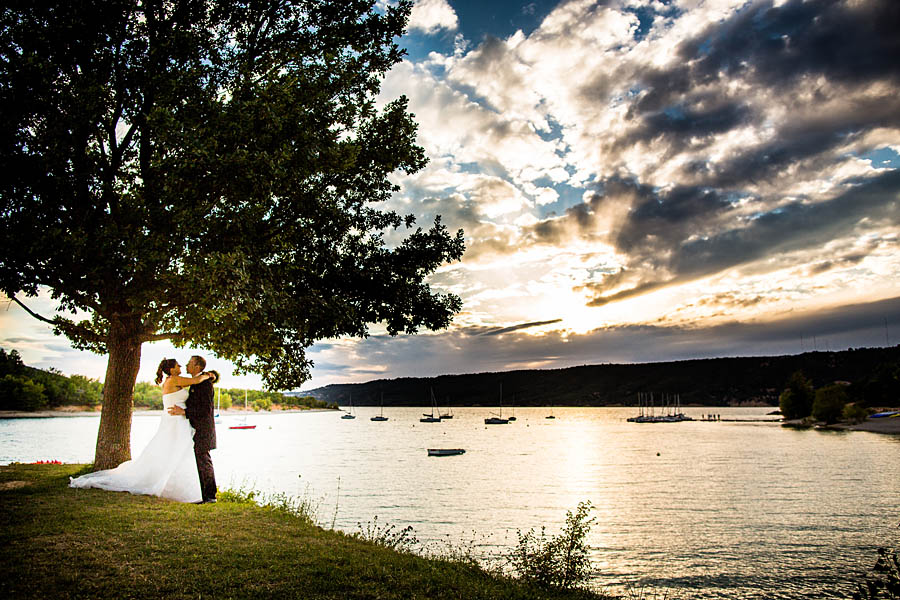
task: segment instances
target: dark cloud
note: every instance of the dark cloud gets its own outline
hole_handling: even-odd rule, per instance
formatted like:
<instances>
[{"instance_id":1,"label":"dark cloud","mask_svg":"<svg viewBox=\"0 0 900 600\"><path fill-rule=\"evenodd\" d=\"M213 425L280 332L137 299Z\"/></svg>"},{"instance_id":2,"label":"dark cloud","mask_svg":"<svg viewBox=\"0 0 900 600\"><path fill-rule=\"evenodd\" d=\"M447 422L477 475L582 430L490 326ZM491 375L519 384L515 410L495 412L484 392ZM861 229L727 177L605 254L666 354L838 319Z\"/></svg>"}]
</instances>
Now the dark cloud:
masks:
<instances>
[{"instance_id":1,"label":"dark cloud","mask_svg":"<svg viewBox=\"0 0 900 600\"><path fill-rule=\"evenodd\" d=\"M670 247L693 235L701 224L714 218L720 213L732 209L732 203L722 192L714 189L691 186L678 186L668 191L644 193L642 202L634 207L629 214L629 219L615 237L616 246L623 251L643 253L648 249L656 251L663 247ZM648 191L647 186L642 186L643 190Z\"/></svg>"},{"instance_id":2,"label":"dark cloud","mask_svg":"<svg viewBox=\"0 0 900 600\"><path fill-rule=\"evenodd\" d=\"M810 265L807 271L808 276L824 273L833 269L855 265L863 261L869 255L866 253L855 253L831 260L826 260Z\"/></svg>"},{"instance_id":3,"label":"dark cloud","mask_svg":"<svg viewBox=\"0 0 900 600\"><path fill-rule=\"evenodd\" d=\"M672 282L666 281L656 281L641 284L612 294L595 296L587 305L593 307L597 307L629 298L638 296L665 287ZM585 286L588 289L608 289L613 282L609 280L604 280L601 284Z\"/></svg>"},{"instance_id":4,"label":"dark cloud","mask_svg":"<svg viewBox=\"0 0 900 600\"><path fill-rule=\"evenodd\" d=\"M796 202L760 216L745 227L733 229L708 238L685 242L676 249L669 264L673 270L682 276L698 277L776 253L822 246L823 240L833 239L840 235L850 233L861 220L882 221L897 224L900 219L900 171L893 171L864 181L833 199L813 204Z\"/></svg>"},{"instance_id":5,"label":"dark cloud","mask_svg":"<svg viewBox=\"0 0 900 600\"><path fill-rule=\"evenodd\" d=\"M477 335L490 336L495 336L535 327L561 322L563 319L552 319L554 320L539 321L492 329L480 333Z\"/></svg>"},{"instance_id":6,"label":"dark cloud","mask_svg":"<svg viewBox=\"0 0 900 600\"><path fill-rule=\"evenodd\" d=\"M900 4L894 0L870 0L866 2L847 2L843 0L791 0L775 8L771 1L754 2L722 23L714 25L682 45L678 52L688 68L693 84L704 84L722 77L745 76L760 84L777 87L802 75L824 75L830 80L858 84L866 81L886 78L896 81L900 80L900 64L895 58L900 55Z\"/></svg>"},{"instance_id":7,"label":"dark cloud","mask_svg":"<svg viewBox=\"0 0 900 600\"><path fill-rule=\"evenodd\" d=\"M632 89L640 91L626 116L635 125L610 146L614 154L639 142L663 144L666 159L687 149L697 151L723 133L767 118L758 112L774 104L791 113L793 118L770 123L777 130L761 145L747 147L717 164L705 158L688 162L681 171L689 181L714 187L743 186L772 178L801 161L822 157L876 128L900 126L900 102L895 89L900 80L900 3L895 0L842 1L836 0L791 0L776 8L771 1L754 2L681 43L678 50L680 60L668 68L642 68L625 79L626 74L598 73L580 92L585 96L610 93L611 81L633 80ZM811 172L825 165L812 163L808 168ZM886 84L878 91L869 84Z\"/></svg>"},{"instance_id":8,"label":"dark cloud","mask_svg":"<svg viewBox=\"0 0 900 600\"><path fill-rule=\"evenodd\" d=\"M757 146L747 148L719 164L705 164L703 170L704 185L727 187L755 184L774 177L800 161L815 160L806 167L808 171L822 170L833 164L835 159L830 152L860 138L863 132L880 127L900 127L900 100L894 91L877 97L855 99L838 110L830 112L824 110L810 118L800 118L789 121L771 140Z\"/></svg>"},{"instance_id":9,"label":"dark cloud","mask_svg":"<svg viewBox=\"0 0 900 600\"><path fill-rule=\"evenodd\" d=\"M724 79L739 78L758 86L778 88L794 83L801 75L823 75L830 81L857 85L866 81L887 79L895 82L900 80L900 64L896 59L900 52L900 4L894 0L872 0L854 3L837 0L792 0L776 8L771 1L752 3L722 22L717 23L679 45L677 66L666 69L650 69L640 73L640 84L647 91L634 108L638 114L656 113L680 102L684 94L700 87L719 83Z\"/></svg>"},{"instance_id":10,"label":"dark cloud","mask_svg":"<svg viewBox=\"0 0 900 600\"><path fill-rule=\"evenodd\" d=\"M631 196L638 200L613 238L617 249L628 255L629 264L625 270L587 287L597 293L588 305L599 306L639 295L669 285L705 276L767 256L822 246L822 242L850 233L861 222L900 223L900 171L891 171L869 179L856 181L850 189L832 199L815 203L797 201L759 215L748 222L729 219L732 204L721 192L700 188L679 187L667 192L657 192L636 183L630 184ZM699 235L718 215L731 224L730 228ZM627 182L616 180L606 187L619 195ZM608 293L630 278L638 278L629 289ZM603 200L594 197L586 205L591 214ZM573 211L566 216L578 222L580 211ZM560 218L551 222L554 229L564 228ZM533 231L540 232L547 228L536 225ZM864 256L854 258L860 262Z\"/></svg>"},{"instance_id":11,"label":"dark cloud","mask_svg":"<svg viewBox=\"0 0 900 600\"><path fill-rule=\"evenodd\" d=\"M699 144L699 140L734 129L749 121L753 115L749 106L739 101L722 101L714 106L692 107L684 104L670 106L662 110L645 115L638 126L617 140L615 147L620 150L636 143L667 138L671 140L687 137L691 138L695 149Z\"/></svg>"}]
</instances>

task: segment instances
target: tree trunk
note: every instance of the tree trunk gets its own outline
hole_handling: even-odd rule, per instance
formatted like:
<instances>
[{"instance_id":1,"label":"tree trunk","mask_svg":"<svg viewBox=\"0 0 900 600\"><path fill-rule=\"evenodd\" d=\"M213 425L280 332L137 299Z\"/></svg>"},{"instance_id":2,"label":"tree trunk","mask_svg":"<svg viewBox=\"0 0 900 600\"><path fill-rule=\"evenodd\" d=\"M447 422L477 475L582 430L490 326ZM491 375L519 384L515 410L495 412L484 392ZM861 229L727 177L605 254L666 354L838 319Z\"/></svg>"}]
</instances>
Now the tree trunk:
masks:
<instances>
[{"instance_id":1,"label":"tree trunk","mask_svg":"<svg viewBox=\"0 0 900 600\"><path fill-rule=\"evenodd\" d=\"M141 344L140 337L140 320L111 320L107 345L109 357L103 392L103 406L95 451L94 468L100 470L113 468L130 459L130 442L131 422L134 388L140 365Z\"/></svg>"}]
</instances>

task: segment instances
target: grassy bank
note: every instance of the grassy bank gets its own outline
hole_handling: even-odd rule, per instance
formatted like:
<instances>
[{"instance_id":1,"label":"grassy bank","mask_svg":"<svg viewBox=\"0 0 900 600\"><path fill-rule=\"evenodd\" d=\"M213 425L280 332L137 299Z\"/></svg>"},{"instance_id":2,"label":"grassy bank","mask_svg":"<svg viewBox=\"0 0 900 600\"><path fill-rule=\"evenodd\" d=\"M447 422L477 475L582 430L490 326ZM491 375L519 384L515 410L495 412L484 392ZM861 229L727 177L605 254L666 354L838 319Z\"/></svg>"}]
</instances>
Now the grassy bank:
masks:
<instances>
[{"instance_id":1,"label":"grassy bank","mask_svg":"<svg viewBox=\"0 0 900 600\"><path fill-rule=\"evenodd\" d=\"M357 538L311 525L293 516L247 503L181 504L153 497L67 488L68 476L87 471L82 465L15 465L0 467L0 598L172 598L497 599L596 599L601 597L587 592L558 592L525 585L515 580L491 575L472 565L400 553Z\"/></svg>"}]
</instances>

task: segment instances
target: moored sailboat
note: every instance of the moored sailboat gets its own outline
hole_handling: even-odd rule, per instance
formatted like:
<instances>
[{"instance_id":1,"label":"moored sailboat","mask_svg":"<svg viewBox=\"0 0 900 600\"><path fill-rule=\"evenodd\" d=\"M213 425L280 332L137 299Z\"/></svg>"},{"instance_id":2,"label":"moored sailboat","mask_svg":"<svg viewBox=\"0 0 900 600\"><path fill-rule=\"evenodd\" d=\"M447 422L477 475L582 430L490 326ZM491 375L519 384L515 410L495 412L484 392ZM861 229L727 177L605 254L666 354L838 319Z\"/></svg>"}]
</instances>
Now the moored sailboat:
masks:
<instances>
[{"instance_id":1,"label":"moored sailboat","mask_svg":"<svg viewBox=\"0 0 900 600\"><path fill-rule=\"evenodd\" d=\"M341 416L341 419L354 419L357 417L353 413L353 408L352 393L350 393L349 402L349 409L345 414Z\"/></svg>"},{"instance_id":2,"label":"moored sailboat","mask_svg":"<svg viewBox=\"0 0 900 600\"><path fill-rule=\"evenodd\" d=\"M430 394L431 408L431 413L423 413L423 417L419 419L420 422L425 423L431 423L440 422L441 420L438 409L437 410L436 401L433 392L433 390L429 389ZM438 413L438 416L435 416L435 413Z\"/></svg>"},{"instance_id":3,"label":"moored sailboat","mask_svg":"<svg viewBox=\"0 0 900 600\"><path fill-rule=\"evenodd\" d=\"M484 419L484 423L487 425L498 424L508 424L510 419L504 419L502 416L502 382L500 386L499 413L494 416Z\"/></svg>"},{"instance_id":4,"label":"moored sailboat","mask_svg":"<svg viewBox=\"0 0 900 600\"><path fill-rule=\"evenodd\" d=\"M388 421L388 417L384 417L383 414L384 403L383 400L383 390L381 393L380 410L379 415L370 418L371 421L380 422Z\"/></svg>"}]
</instances>

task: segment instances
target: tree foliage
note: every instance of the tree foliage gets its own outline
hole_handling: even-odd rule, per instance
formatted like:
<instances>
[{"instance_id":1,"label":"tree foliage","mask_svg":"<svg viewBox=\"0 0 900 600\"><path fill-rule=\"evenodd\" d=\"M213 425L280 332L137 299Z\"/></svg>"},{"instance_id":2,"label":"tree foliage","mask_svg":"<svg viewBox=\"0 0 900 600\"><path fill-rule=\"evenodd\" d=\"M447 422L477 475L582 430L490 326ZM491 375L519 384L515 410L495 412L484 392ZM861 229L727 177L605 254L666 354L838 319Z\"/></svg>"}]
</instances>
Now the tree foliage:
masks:
<instances>
[{"instance_id":1,"label":"tree foliage","mask_svg":"<svg viewBox=\"0 0 900 600\"><path fill-rule=\"evenodd\" d=\"M815 394L814 389L811 383L800 370L790 376L785 389L782 393L779 399L779 407L785 419L792 419L805 418L811 414Z\"/></svg>"},{"instance_id":2,"label":"tree foliage","mask_svg":"<svg viewBox=\"0 0 900 600\"><path fill-rule=\"evenodd\" d=\"M878 364L867 377L853 383L849 391L851 398L857 403L863 406L874 407L881 407L894 406L900 396L900 361L886 361Z\"/></svg>"},{"instance_id":3,"label":"tree foliage","mask_svg":"<svg viewBox=\"0 0 900 600\"><path fill-rule=\"evenodd\" d=\"M299 2L70 0L53 2L8 1L0 11L0 207L4 230L0 240L0 290L29 309L16 295L32 296L45 287L68 317L38 315L80 348L110 354L97 454L127 456L127 420L143 342L170 339L178 347L191 344L234 362L240 372L259 372L270 389L294 388L310 375L305 349L321 338L367 335L371 323L383 323L390 334L446 327L461 305L458 297L432 290L425 279L445 262L461 258L464 248L461 230L452 236L437 218L429 228L415 228L415 218L377 207L399 189L388 177L396 171L413 173L426 164L423 149L415 144L416 128L403 97L378 109L375 100L383 74L403 56L393 39L403 32L412 4L407 0L376 10L374 0L307 0Z\"/></svg>"},{"instance_id":4,"label":"tree foliage","mask_svg":"<svg viewBox=\"0 0 900 600\"><path fill-rule=\"evenodd\" d=\"M839 421L842 417L848 396L847 391L847 386L840 384L831 384L815 390L815 398L811 413L814 419L830 424Z\"/></svg>"},{"instance_id":5,"label":"tree foliage","mask_svg":"<svg viewBox=\"0 0 900 600\"><path fill-rule=\"evenodd\" d=\"M41 285L49 287L62 308L89 312L90 320L54 319L55 326L81 347L105 352L111 319L134 316L141 341L170 338L177 344L193 342L262 375L270 386L285 388L305 379L309 365L303 350L318 338L366 334L369 322L385 321L390 333L445 326L460 304L456 297L431 292L423 276L462 253L461 236L450 237L438 221L429 231L417 230L388 250L384 236L395 228L412 225L414 218L372 208L398 189L387 178L394 170L417 171L425 162L422 149L414 144L416 127L402 98L377 112L373 101L382 74L402 56L392 39L402 32L410 4L405 1L379 15L369 2L343 0L331 2L108 2L13 3L2 11L2 94L4 175L0 187L5 231L0 281L6 294L35 294Z\"/></svg>"}]
</instances>

